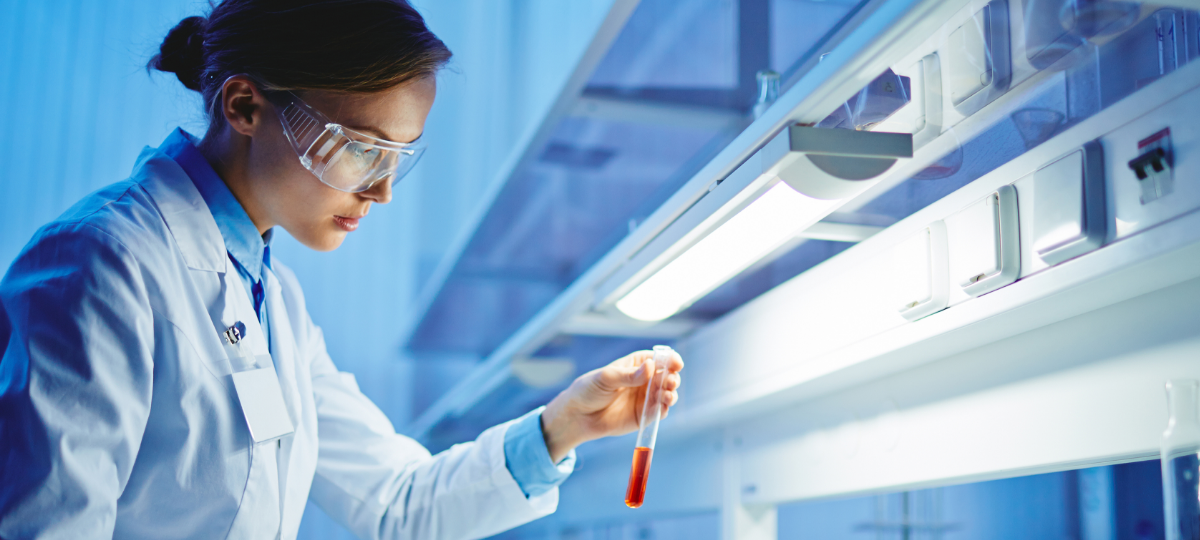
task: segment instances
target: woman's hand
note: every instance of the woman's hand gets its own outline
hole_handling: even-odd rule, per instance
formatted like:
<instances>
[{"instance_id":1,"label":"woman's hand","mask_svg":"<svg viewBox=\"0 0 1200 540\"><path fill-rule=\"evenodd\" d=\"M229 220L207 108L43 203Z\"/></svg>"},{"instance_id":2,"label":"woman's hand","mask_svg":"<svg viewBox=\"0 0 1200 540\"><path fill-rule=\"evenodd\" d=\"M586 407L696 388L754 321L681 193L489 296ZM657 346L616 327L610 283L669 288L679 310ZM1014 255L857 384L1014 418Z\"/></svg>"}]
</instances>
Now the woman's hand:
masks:
<instances>
[{"instance_id":1,"label":"woman's hand","mask_svg":"<svg viewBox=\"0 0 1200 540\"><path fill-rule=\"evenodd\" d=\"M637 351L625 357L582 375L548 404L541 416L544 437L552 460L557 464L574 448L585 442L599 438L626 434L637 429L646 392L647 380L652 377L652 351ZM679 372L685 364L677 353L668 361L668 374L664 382L663 403L664 418L669 407L677 402L681 379Z\"/></svg>"}]
</instances>

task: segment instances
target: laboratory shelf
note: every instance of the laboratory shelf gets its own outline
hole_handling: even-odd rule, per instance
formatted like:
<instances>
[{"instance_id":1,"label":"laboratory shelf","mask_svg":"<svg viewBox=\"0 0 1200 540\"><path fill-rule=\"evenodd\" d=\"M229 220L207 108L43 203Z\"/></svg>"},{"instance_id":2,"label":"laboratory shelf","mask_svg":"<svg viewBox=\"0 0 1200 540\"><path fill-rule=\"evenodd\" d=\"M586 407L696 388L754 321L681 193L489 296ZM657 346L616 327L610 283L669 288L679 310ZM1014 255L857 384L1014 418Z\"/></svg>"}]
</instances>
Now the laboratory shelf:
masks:
<instances>
[{"instance_id":1,"label":"laboratory shelf","mask_svg":"<svg viewBox=\"0 0 1200 540\"><path fill-rule=\"evenodd\" d=\"M1020 280L976 299L961 292L945 310L915 322L906 322L886 296L889 251L918 228L947 217L1006 184L1027 188L1032 173L1098 138L1105 149L1114 212L1131 205L1140 207L1134 173L1127 167L1140 136L1200 114L1200 66L1197 62L1159 80L859 244L676 342L690 369L686 393L659 435L660 478L681 479L699 462L724 463L719 484L672 491L671 499L646 508L669 515L733 507L769 508L782 503L913 490L1155 459L1167 415L1162 383L1173 378L1198 378L1200 295L1200 190L1196 168L1176 172L1193 181L1152 226L1114 233L1103 247L1050 266L1024 248ZM632 442L626 438L596 442L580 452L592 464L563 489L563 501L619 499ZM632 518L615 504L570 504L562 523L618 522ZM1033 227L1024 228L1023 240L1036 233Z\"/></svg>"},{"instance_id":2,"label":"laboratory shelf","mask_svg":"<svg viewBox=\"0 0 1200 540\"><path fill-rule=\"evenodd\" d=\"M864 2L846 11L845 20L831 27L819 46L795 63L810 65L762 116L741 131L674 191L631 231L619 236L617 243L492 351L481 353L482 362L425 410L407 428L407 432L423 439L443 421L462 416L511 377L510 363L514 358L529 356L560 334L563 327L579 331L602 326L615 335L642 335L649 330L645 324L610 316L600 324L586 324L599 318L591 310L595 288L720 182L786 125L817 123L877 77L871 74L884 73L903 51L894 47L895 41L933 32L941 21L957 11L957 5L914 1ZM428 316L465 250L460 248L442 263L411 326L415 329ZM702 322L706 319L683 316L683 320ZM812 63L814 56L824 56L823 62ZM474 229L462 245L466 245L478 229ZM664 331L664 338L680 337ZM682 324L683 329L693 328L694 324Z\"/></svg>"},{"instance_id":3,"label":"laboratory shelf","mask_svg":"<svg viewBox=\"0 0 1200 540\"><path fill-rule=\"evenodd\" d=\"M819 12L803 34L779 29L770 14L796 11L796 0L706 0L684 3L666 0L616 1L556 101L494 178L480 208L430 276L402 330L405 354L419 361L478 358L481 368L447 395L465 392L478 395L464 402L444 397L424 412L410 432L425 437L446 419L443 441L465 434L456 426L483 425L482 419L454 421L498 388L520 385L494 369L495 358L537 357L547 343L561 336L619 340L642 337L668 341L693 330L708 319L681 317L655 325L578 310L534 340L519 339L519 352L504 346L564 297L572 284L593 280L618 245L625 251L652 236L671 217L704 192L696 175L718 155L753 122L758 70L775 69L783 73L785 91L796 84L798 74L814 65L827 46L847 33L848 23L864 14L865 1L800 2ZM495 415L516 415L543 393L530 388L529 395L502 401ZM604 358L592 347L571 357L580 373ZM781 120L769 112L751 133L762 139L766 127Z\"/></svg>"},{"instance_id":4,"label":"laboratory shelf","mask_svg":"<svg viewBox=\"0 0 1200 540\"><path fill-rule=\"evenodd\" d=\"M591 465L562 490L565 508L545 525L611 522L721 510L723 527L773 530L773 506L782 503L979 481L1150 458L1160 432L1160 382L1174 376L1200 377L1189 359L1198 347L1188 339L1200 278L1200 187L1177 179L1198 177L1192 161L1176 156L1173 193L1150 201L1127 163L1139 160L1139 143L1168 126L1180 150L1195 137L1188 118L1199 117L1196 13L1146 7L1135 21L1097 43L1085 40L1051 60L1047 47L1063 36L1039 36L1023 0L879 0L856 5L823 42L825 60L806 64L770 109L710 156L626 234L579 268L577 277L489 353L462 381L424 411L407 431L430 441L469 436L471 429L551 397L554 389L521 387L513 363L545 355L566 336L593 336L573 358L578 373L612 359L603 352L660 340L679 349L689 361L683 400L661 433L655 472L676 482L670 501L650 502L634 517L619 504L632 444L628 437L590 444L579 453ZM612 282L643 269L628 265L654 259L665 238L699 208L723 208L738 197L724 182L788 126L819 124L890 70L912 85L914 99L869 129L927 133L914 138L916 150L821 222L667 320L654 325L623 318L611 308ZM951 227L954 250L929 261L1004 275L982 287L943 278L944 303L908 321L892 295L904 274L896 256L912 235L934 227ZM942 56L958 40L996 62L988 36L963 36L962 27L993 28L993 10L1003 10L1011 31L1004 84L953 82L959 93L925 100L931 62L943 67L975 64ZM1086 147L1090 162L1103 155L1108 232L1102 242L1082 220L1087 172L1061 172ZM1076 227L1091 242L1068 257L1042 259L1048 228L1033 221L1053 219ZM1005 244L1004 256L972 248L971 234L990 230L989 242ZM721 96L693 94L668 114L720 102ZM1046 211L1046 201L1069 201L1077 184L1080 210ZM584 99L619 100L615 82ZM622 90L643 100L668 91ZM722 115L698 115L699 125L718 125ZM1013 234L1019 237L1020 268L1013 268ZM989 223L991 197L1004 209ZM1012 228L1014 189L1019 228ZM725 538L760 537L725 531ZM1133 83L1113 73L1135 74Z\"/></svg>"}]
</instances>

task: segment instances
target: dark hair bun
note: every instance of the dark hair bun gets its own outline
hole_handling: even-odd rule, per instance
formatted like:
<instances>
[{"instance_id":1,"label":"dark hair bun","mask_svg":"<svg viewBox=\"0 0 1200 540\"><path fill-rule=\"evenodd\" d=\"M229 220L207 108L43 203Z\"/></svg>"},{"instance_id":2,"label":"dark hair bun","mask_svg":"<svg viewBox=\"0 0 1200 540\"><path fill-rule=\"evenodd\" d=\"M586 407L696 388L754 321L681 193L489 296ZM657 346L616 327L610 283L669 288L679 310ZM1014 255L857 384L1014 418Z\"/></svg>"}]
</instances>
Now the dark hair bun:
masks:
<instances>
[{"instance_id":1,"label":"dark hair bun","mask_svg":"<svg viewBox=\"0 0 1200 540\"><path fill-rule=\"evenodd\" d=\"M160 52L151 59L150 67L160 71L174 73L183 85L191 90L201 91L200 81L204 68L203 44L205 27L208 21L204 17L192 16L184 19L170 30L160 47Z\"/></svg>"}]
</instances>

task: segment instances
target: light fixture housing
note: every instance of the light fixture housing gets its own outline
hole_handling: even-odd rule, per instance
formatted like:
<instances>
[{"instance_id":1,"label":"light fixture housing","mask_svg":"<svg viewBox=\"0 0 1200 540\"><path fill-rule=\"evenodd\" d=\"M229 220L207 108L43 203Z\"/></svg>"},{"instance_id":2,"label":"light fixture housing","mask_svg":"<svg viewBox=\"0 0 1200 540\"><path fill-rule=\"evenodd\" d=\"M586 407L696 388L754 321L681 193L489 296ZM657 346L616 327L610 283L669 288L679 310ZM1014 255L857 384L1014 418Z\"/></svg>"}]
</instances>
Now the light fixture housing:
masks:
<instances>
[{"instance_id":1,"label":"light fixture housing","mask_svg":"<svg viewBox=\"0 0 1200 540\"><path fill-rule=\"evenodd\" d=\"M912 136L908 134L814 128L795 124L783 130L658 235L598 289L595 309L602 311L612 306L629 317L645 321L661 320L674 315L803 232L870 186L899 159L912 157Z\"/></svg>"},{"instance_id":2,"label":"light fixture housing","mask_svg":"<svg viewBox=\"0 0 1200 540\"><path fill-rule=\"evenodd\" d=\"M697 242L616 302L617 309L636 320L652 321L665 319L739 273L755 261L772 252L831 211L838 201L815 199L801 194L782 182L775 182L767 191L727 221Z\"/></svg>"}]
</instances>

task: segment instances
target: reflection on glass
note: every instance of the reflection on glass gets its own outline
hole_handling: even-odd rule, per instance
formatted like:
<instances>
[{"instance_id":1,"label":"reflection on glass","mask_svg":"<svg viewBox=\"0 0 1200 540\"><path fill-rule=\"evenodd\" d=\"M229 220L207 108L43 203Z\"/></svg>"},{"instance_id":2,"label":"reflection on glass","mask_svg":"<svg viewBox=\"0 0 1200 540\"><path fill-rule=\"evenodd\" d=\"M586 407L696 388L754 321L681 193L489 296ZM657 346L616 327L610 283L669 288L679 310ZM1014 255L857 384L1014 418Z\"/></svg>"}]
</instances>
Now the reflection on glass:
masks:
<instances>
[{"instance_id":1,"label":"reflection on glass","mask_svg":"<svg viewBox=\"0 0 1200 540\"><path fill-rule=\"evenodd\" d=\"M963 164L963 151L962 146L953 129L949 129L943 136L948 136L954 139L953 149L945 155L924 169L913 175L911 178L917 180L934 180L947 178L952 176L959 172Z\"/></svg>"},{"instance_id":2,"label":"reflection on glass","mask_svg":"<svg viewBox=\"0 0 1200 540\"><path fill-rule=\"evenodd\" d=\"M1164 513L1167 540L1200 540L1200 460L1197 454L1200 449L1200 418L1198 414L1197 390L1200 385L1196 380L1178 379L1166 383L1170 416L1163 437L1161 453L1164 501Z\"/></svg>"},{"instance_id":3,"label":"reflection on glass","mask_svg":"<svg viewBox=\"0 0 1200 540\"><path fill-rule=\"evenodd\" d=\"M1163 535L1158 461L1154 460L1102 467L955 485L879 495L781 504L778 508L778 537L859 540L990 540L994 539L1161 540Z\"/></svg>"},{"instance_id":4,"label":"reflection on glass","mask_svg":"<svg viewBox=\"0 0 1200 540\"><path fill-rule=\"evenodd\" d=\"M1177 37L1176 28L1177 12L1168 8L1155 12L1154 17L1156 27L1155 32L1158 47L1159 73L1164 74L1169 73L1177 69L1179 64L1178 60Z\"/></svg>"},{"instance_id":5,"label":"reflection on glass","mask_svg":"<svg viewBox=\"0 0 1200 540\"><path fill-rule=\"evenodd\" d=\"M1031 149L1047 140L1056 133L1065 124L1066 118L1065 114L1051 109L1039 108L1026 108L1014 112L1010 116L1024 142L1027 149Z\"/></svg>"},{"instance_id":6,"label":"reflection on glass","mask_svg":"<svg viewBox=\"0 0 1200 540\"><path fill-rule=\"evenodd\" d=\"M814 50L820 47L828 38L828 34L835 30L864 3L856 0L771 0L769 9L771 15L770 38L771 42L770 55L772 69L788 74L796 65L814 56ZM797 31L798 24L802 24L805 31Z\"/></svg>"},{"instance_id":7,"label":"reflection on glass","mask_svg":"<svg viewBox=\"0 0 1200 540\"><path fill-rule=\"evenodd\" d=\"M874 533L875 538L898 538L907 540L944 538L945 534L961 527L961 525L946 521L944 514L943 489L931 489L921 491L900 493L874 497L873 520L858 523L855 530L861 533Z\"/></svg>"},{"instance_id":8,"label":"reflection on glass","mask_svg":"<svg viewBox=\"0 0 1200 540\"><path fill-rule=\"evenodd\" d=\"M1024 29L1027 58L1033 66L1039 69L1047 69L1085 43L1086 39L1068 32L1060 20L1060 14L1069 0L1029 0L1024 3Z\"/></svg>"},{"instance_id":9,"label":"reflection on glass","mask_svg":"<svg viewBox=\"0 0 1200 540\"><path fill-rule=\"evenodd\" d=\"M645 88L734 88L738 86L738 3L721 0L696 0L685 2L670 0L646 0L641 2L589 80L589 86L623 89L629 91Z\"/></svg>"},{"instance_id":10,"label":"reflection on glass","mask_svg":"<svg viewBox=\"0 0 1200 540\"><path fill-rule=\"evenodd\" d=\"M1080 37L1089 38L1112 35L1125 31L1137 22L1141 8L1140 3L1109 0L1060 0L1062 6L1059 12L1059 19L1062 27L1072 34Z\"/></svg>"},{"instance_id":11,"label":"reflection on glass","mask_svg":"<svg viewBox=\"0 0 1200 540\"><path fill-rule=\"evenodd\" d=\"M990 33L990 18L992 14L991 6L987 6L950 35L946 58L948 66L944 76L953 102L958 105L992 83L994 75L994 61L989 43Z\"/></svg>"},{"instance_id":12,"label":"reflection on glass","mask_svg":"<svg viewBox=\"0 0 1200 540\"><path fill-rule=\"evenodd\" d=\"M909 102L911 98L911 81L909 77L898 76L894 71L888 69L818 124L818 127L865 130L883 121Z\"/></svg>"}]
</instances>

